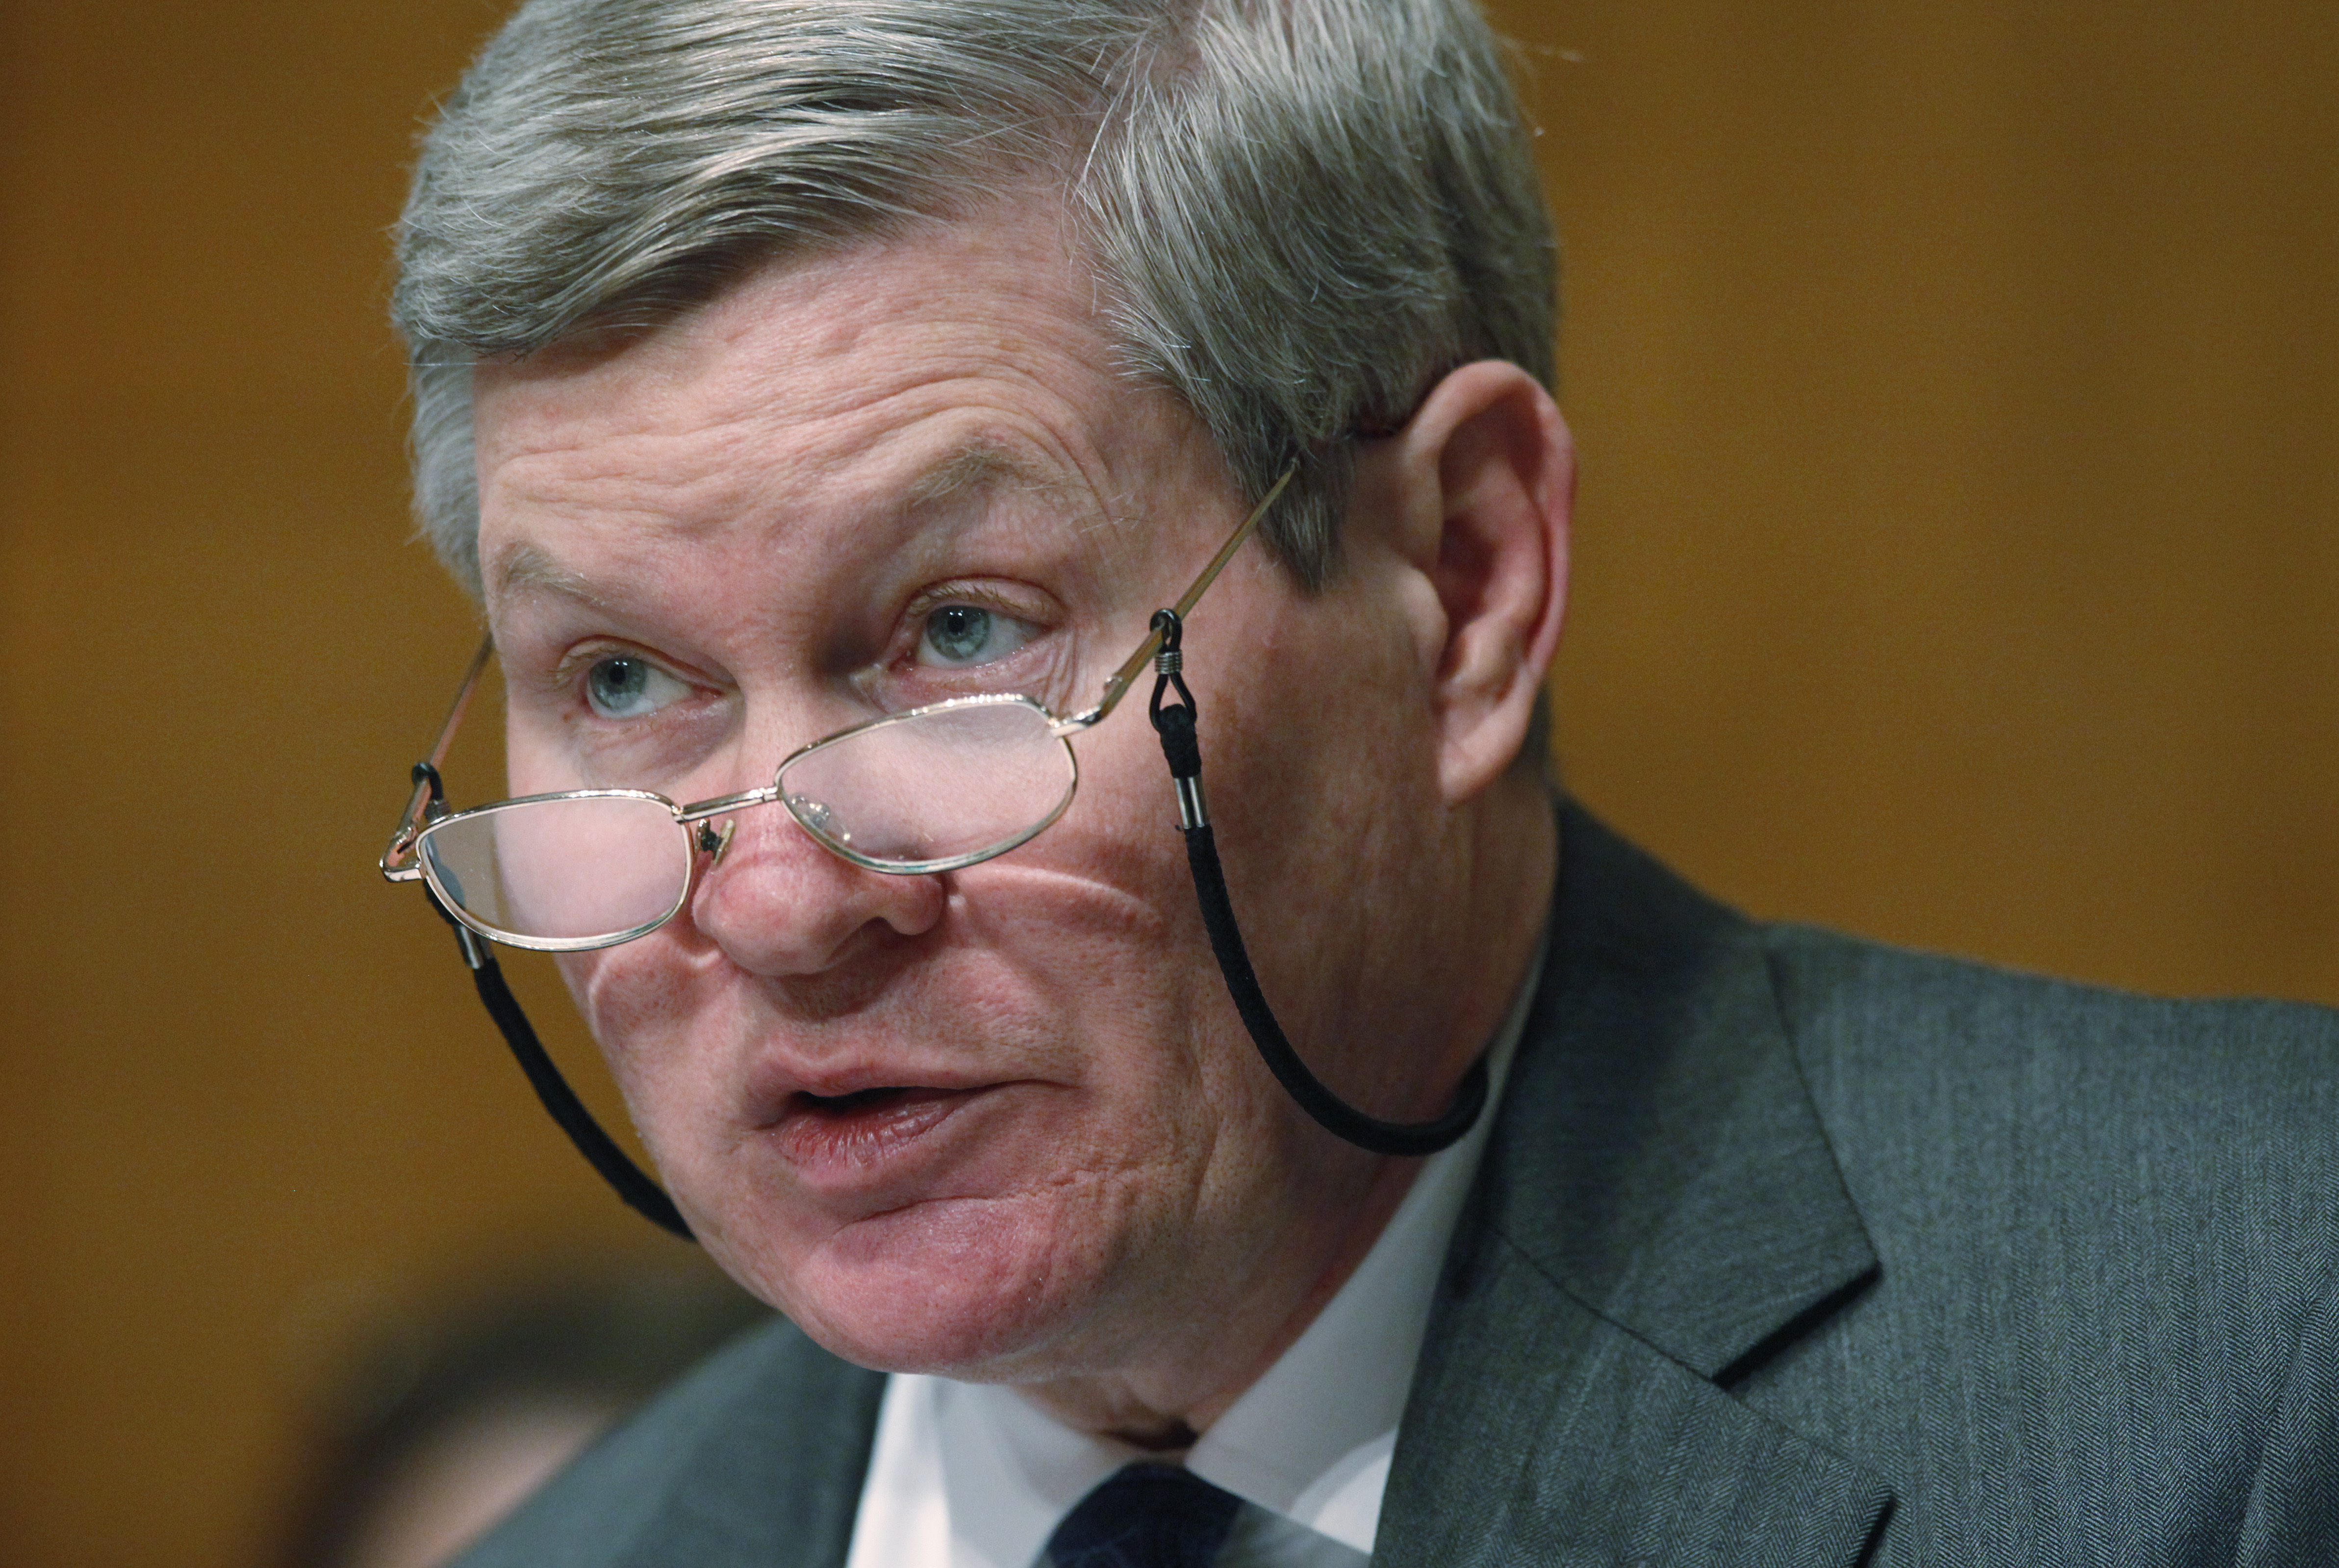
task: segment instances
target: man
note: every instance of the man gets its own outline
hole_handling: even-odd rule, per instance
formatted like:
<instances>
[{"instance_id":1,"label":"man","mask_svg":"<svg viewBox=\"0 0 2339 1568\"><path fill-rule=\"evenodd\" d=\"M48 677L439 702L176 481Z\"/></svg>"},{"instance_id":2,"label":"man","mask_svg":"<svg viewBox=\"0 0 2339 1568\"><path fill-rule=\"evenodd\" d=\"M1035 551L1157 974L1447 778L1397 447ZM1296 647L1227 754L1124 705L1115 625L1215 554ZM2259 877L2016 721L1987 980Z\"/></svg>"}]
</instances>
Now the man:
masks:
<instances>
[{"instance_id":1,"label":"man","mask_svg":"<svg viewBox=\"0 0 2339 1568\"><path fill-rule=\"evenodd\" d=\"M1495 44L1459 0L545 0L492 43L430 136L402 232L398 313L416 361L418 498L433 540L482 600L508 693L509 793L527 804L439 820L401 861L472 932L555 949L687 1228L788 1320L717 1359L490 1538L479 1563L701 1563L2299 1562L2339 1551L2339 1035L2311 1010L2121 1000L1739 921L1549 796L1536 719L1564 605L1572 452L1549 386L1553 247ZM1180 634L1209 796L1172 784L1148 726L1099 698L1150 631ZM1298 1104L1313 1076L1370 1124L1344 1139ZM1242 935L1209 917L1209 815ZM1274 1021L1239 997L1252 962ZM1278 1034L1306 1062L1269 1072Z\"/></svg>"}]
</instances>

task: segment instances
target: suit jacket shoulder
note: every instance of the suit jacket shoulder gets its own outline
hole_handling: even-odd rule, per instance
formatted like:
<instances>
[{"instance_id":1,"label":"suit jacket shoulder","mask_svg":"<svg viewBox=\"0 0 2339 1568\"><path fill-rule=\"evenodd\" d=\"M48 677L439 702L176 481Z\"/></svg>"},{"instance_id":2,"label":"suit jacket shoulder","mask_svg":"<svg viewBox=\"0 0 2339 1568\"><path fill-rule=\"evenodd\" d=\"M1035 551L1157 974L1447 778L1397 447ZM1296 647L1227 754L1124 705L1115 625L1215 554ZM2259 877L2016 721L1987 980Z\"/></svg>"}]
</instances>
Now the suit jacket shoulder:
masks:
<instances>
[{"instance_id":1,"label":"suit jacket shoulder","mask_svg":"<svg viewBox=\"0 0 2339 1568\"><path fill-rule=\"evenodd\" d=\"M2269 1003L2185 1004L2117 995L1741 920L1571 808L1567 814L1550 965L1426 1346L1385 1504L1379 1559L1390 1563L2214 1563L2339 1560L2339 1029L2325 1011Z\"/></svg>"},{"instance_id":2,"label":"suit jacket shoulder","mask_svg":"<svg viewBox=\"0 0 2339 1568\"><path fill-rule=\"evenodd\" d=\"M842 1568L869 1455L884 1377L829 1356L784 1319L775 1319L720 1352L587 1453L459 1561L466 1568Z\"/></svg>"},{"instance_id":3,"label":"suit jacket shoulder","mask_svg":"<svg viewBox=\"0 0 2339 1568\"><path fill-rule=\"evenodd\" d=\"M2103 1561L2115 1540L2134 1558L2167 1563L2339 1560L2339 1346L2332 1330L2339 1278L2339 1028L2327 1010L2271 1001L2182 1001L2131 996L1885 949L1807 930L1778 929L1766 939L1781 1011L1851 1197L1880 1256L1880 1277L1859 1307L1781 1356L1740 1392L1752 1405L1872 1456L1907 1484L1910 1503L1900 1526L1920 1560L1983 1560L2022 1545L2041 1561ZM1897 1362L1911 1380L1890 1406L1842 1370Z\"/></svg>"}]
</instances>

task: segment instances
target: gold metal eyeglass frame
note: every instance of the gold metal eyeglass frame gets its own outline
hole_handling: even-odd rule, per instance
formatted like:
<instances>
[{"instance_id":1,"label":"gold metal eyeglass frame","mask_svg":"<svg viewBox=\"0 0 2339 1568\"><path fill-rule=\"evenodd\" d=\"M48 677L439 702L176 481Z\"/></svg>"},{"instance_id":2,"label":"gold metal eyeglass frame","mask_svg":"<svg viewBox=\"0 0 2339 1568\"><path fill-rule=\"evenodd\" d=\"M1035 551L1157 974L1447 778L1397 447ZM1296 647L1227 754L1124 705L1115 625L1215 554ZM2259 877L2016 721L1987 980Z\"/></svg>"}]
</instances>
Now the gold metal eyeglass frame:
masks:
<instances>
[{"instance_id":1,"label":"gold metal eyeglass frame","mask_svg":"<svg viewBox=\"0 0 2339 1568\"><path fill-rule=\"evenodd\" d=\"M767 786L683 804L653 792L626 789L573 790L516 797L454 813L447 809L439 772L494 646L492 636L481 640L427 757L412 768L413 790L379 863L384 879L395 883L427 881L441 907L469 930L507 945L539 951L587 951L632 941L666 924L687 902L697 873L696 857L675 903L657 918L619 933L586 938L531 938L498 930L472 917L428 870L420 842L432 830L469 817L543 802L595 799L638 799L665 806L696 853L717 859L729 843L733 824L710 826L711 819L757 806L780 803L796 824L824 849L855 865L885 874L934 874L981 863L1020 846L1053 823L1068 807L1078 785L1078 763L1069 737L1100 722L1114 709L1162 646L1164 632L1159 617L1142 643L1107 679L1098 704L1081 713L1060 719L1036 699L1016 693L961 697L873 717L810 742L782 759ZM870 731L945 712L1003 704L1029 706L1047 721L1051 735L1063 742L1072 772L1062 798L1042 820L1002 842L950 858L911 863L868 858L821 833L798 815L779 786L779 779L792 764L811 754ZM1222 545L1173 607L1181 623L1294 478L1298 465L1288 468Z\"/></svg>"}]
</instances>

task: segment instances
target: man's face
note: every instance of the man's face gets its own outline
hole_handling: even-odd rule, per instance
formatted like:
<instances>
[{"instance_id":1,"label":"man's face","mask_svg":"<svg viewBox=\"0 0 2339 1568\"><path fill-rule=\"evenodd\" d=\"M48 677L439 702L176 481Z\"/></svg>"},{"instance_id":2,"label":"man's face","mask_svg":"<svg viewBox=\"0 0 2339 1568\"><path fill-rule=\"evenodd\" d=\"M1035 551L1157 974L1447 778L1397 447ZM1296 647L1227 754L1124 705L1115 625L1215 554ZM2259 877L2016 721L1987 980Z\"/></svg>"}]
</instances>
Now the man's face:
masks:
<instances>
[{"instance_id":1,"label":"man's face","mask_svg":"<svg viewBox=\"0 0 2339 1568\"><path fill-rule=\"evenodd\" d=\"M679 1207L720 1262L835 1351L868 1365L1020 1380L1093 1375L1275 1330L1351 1251L1352 1232L1405 1176L1305 1124L1253 1056L1201 935L1171 791L1139 695L1077 742L1080 790L1061 822L1010 854L943 877L874 874L825 853L775 806L749 811L677 918L645 940L564 961L567 976ZM479 372L477 411L488 606L508 682L512 793L612 784L691 801L764 784L793 748L871 715L976 692L1022 691L1064 714L1084 706L1243 513L1214 449L1179 404L1122 380L1049 212L1031 209L755 273L704 310L614 350L556 352ZM1335 587L1309 596L1248 546L1191 618L1187 644L1215 816L1252 953L1288 1030L1335 1087L1380 1114L1428 1115L1451 1076L1450 1021L1418 977L1419 913L1443 903L1433 750L1415 704L1435 593L1361 525Z\"/></svg>"}]
</instances>

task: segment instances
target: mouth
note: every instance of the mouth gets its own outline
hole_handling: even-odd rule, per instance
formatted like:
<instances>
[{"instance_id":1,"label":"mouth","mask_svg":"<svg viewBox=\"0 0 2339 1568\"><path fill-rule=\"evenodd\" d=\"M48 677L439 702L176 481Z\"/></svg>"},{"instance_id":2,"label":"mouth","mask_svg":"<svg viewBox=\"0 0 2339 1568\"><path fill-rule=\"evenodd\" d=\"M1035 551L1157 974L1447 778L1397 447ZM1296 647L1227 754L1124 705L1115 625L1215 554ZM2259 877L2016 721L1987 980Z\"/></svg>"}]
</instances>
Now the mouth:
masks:
<instances>
[{"instance_id":1,"label":"mouth","mask_svg":"<svg viewBox=\"0 0 2339 1568\"><path fill-rule=\"evenodd\" d=\"M785 1157L800 1167L872 1165L933 1130L982 1090L915 1086L877 1086L829 1096L799 1090L789 1095L774 1127Z\"/></svg>"}]
</instances>

